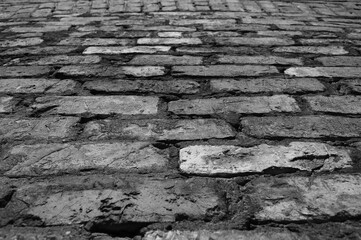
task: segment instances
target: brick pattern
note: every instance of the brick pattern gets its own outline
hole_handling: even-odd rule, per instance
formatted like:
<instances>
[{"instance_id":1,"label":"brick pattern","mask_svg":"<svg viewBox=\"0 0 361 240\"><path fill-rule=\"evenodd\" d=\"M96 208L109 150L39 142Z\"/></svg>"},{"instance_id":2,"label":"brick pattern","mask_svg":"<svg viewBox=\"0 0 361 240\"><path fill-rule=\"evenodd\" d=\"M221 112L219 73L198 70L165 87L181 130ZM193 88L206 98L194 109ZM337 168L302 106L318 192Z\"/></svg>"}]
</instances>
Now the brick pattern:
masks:
<instances>
[{"instance_id":1,"label":"brick pattern","mask_svg":"<svg viewBox=\"0 0 361 240\"><path fill-rule=\"evenodd\" d=\"M154 239L335 239L359 239L361 235L360 212L361 98L361 4L352 0L300 0L294 1L274 0L2 0L0 7L0 239L91 239L95 240Z\"/></svg>"}]
</instances>

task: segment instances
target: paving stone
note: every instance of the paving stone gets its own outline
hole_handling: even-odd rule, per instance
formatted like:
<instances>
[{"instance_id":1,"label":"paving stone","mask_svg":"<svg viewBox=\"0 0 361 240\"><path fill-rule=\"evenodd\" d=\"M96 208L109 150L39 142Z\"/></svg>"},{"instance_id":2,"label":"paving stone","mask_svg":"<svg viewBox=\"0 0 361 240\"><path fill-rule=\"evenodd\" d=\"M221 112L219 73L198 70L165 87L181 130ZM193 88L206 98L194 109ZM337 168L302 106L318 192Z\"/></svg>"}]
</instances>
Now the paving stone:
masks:
<instances>
[{"instance_id":1,"label":"paving stone","mask_svg":"<svg viewBox=\"0 0 361 240\"><path fill-rule=\"evenodd\" d=\"M264 144L248 148L224 145L220 146L199 145L186 147L181 149L179 162L181 171L188 174L198 174L210 176L217 175L249 174L250 173L261 173L266 170L280 168L289 168L306 171L332 171L336 169L349 168L352 166L352 161L347 151L322 143L304 142L293 142L286 146L280 145L275 146Z\"/></svg>"},{"instance_id":2,"label":"paving stone","mask_svg":"<svg viewBox=\"0 0 361 240\"><path fill-rule=\"evenodd\" d=\"M44 97L36 98L35 103L31 107L36 110L45 109L49 109L50 107L49 113L65 114L69 115L80 114L99 114L108 115L112 114L133 115L143 114L141 115L157 114L158 110L159 98L155 97L129 96L58 96L50 96Z\"/></svg>"},{"instance_id":3,"label":"paving stone","mask_svg":"<svg viewBox=\"0 0 361 240\"><path fill-rule=\"evenodd\" d=\"M264 138L271 138L280 137L289 138L287 137L296 138L329 138L342 137L344 138L361 137L361 122L356 118L352 118L333 116L305 116L295 117L288 116L290 117L252 117L244 118L241 122L243 132L249 135Z\"/></svg>"},{"instance_id":4,"label":"paving stone","mask_svg":"<svg viewBox=\"0 0 361 240\"><path fill-rule=\"evenodd\" d=\"M304 97L310 106L310 108L314 111L319 112L332 113L355 114L360 114L361 112L361 97L357 96L327 96L329 97L323 96L306 96L308 97Z\"/></svg>"},{"instance_id":5,"label":"paving stone","mask_svg":"<svg viewBox=\"0 0 361 240\"><path fill-rule=\"evenodd\" d=\"M298 58L287 58L275 56L240 56L224 55L220 55L222 56L218 56L218 60L217 61L222 64L226 63L233 64L267 64L294 65L303 65L302 59Z\"/></svg>"},{"instance_id":6,"label":"paving stone","mask_svg":"<svg viewBox=\"0 0 361 240\"><path fill-rule=\"evenodd\" d=\"M117 142L115 143L77 143L55 144L19 145L9 150L5 159L1 161L0 165L6 176L14 177L29 176L34 176L55 175L67 173L77 173L89 170L102 172L107 171L113 171L125 173L139 173L160 172L166 170L168 165L168 154L166 150L164 151L157 149L147 142Z\"/></svg>"},{"instance_id":7,"label":"paving stone","mask_svg":"<svg viewBox=\"0 0 361 240\"><path fill-rule=\"evenodd\" d=\"M9 113L13 112L16 103L13 97L0 97L0 113Z\"/></svg>"},{"instance_id":8,"label":"paving stone","mask_svg":"<svg viewBox=\"0 0 361 240\"><path fill-rule=\"evenodd\" d=\"M2 93L11 94L24 93L22 94L43 93L69 94L73 94L77 85L75 81L68 79L63 80L53 79L0 79L0 92Z\"/></svg>"},{"instance_id":9,"label":"paving stone","mask_svg":"<svg viewBox=\"0 0 361 240\"><path fill-rule=\"evenodd\" d=\"M238 66L236 65L214 65L210 66L176 66L172 67L172 71L173 75L178 76L222 76L226 77L245 76L259 76L278 73L278 69L273 66L249 65Z\"/></svg>"},{"instance_id":10,"label":"paving stone","mask_svg":"<svg viewBox=\"0 0 361 240\"><path fill-rule=\"evenodd\" d=\"M343 46L329 46L325 47L321 46L292 46L288 47L282 47L276 48L273 50L274 52L287 53L305 53L316 54L335 55L341 55L348 54L348 53L347 49L346 51Z\"/></svg>"},{"instance_id":11,"label":"paving stone","mask_svg":"<svg viewBox=\"0 0 361 240\"><path fill-rule=\"evenodd\" d=\"M62 55L58 55L56 56L52 56L41 58L40 59L35 61L27 62L24 64L31 65L55 65L59 64L59 65L80 64L93 64L98 63L101 61L101 57L97 56L72 56Z\"/></svg>"},{"instance_id":12,"label":"paving stone","mask_svg":"<svg viewBox=\"0 0 361 240\"><path fill-rule=\"evenodd\" d=\"M176 94L194 94L200 92L200 85L198 82L191 80L174 80L170 81L156 80L149 80L145 81L141 80L115 80L109 81L101 80L87 81L83 86L86 89L103 92L140 92L149 93L153 92L157 93Z\"/></svg>"},{"instance_id":13,"label":"paving stone","mask_svg":"<svg viewBox=\"0 0 361 240\"><path fill-rule=\"evenodd\" d=\"M297 104L295 99L286 95L273 95L275 96L267 97L262 96L258 97L237 97L215 98L204 99L184 100L173 101L169 102L168 106L168 110L176 114L197 115L205 115L219 113L244 113L248 114L255 113L262 113L285 112L299 112L300 110Z\"/></svg>"},{"instance_id":14,"label":"paving stone","mask_svg":"<svg viewBox=\"0 0 361 240\"><path fill-rule=\"evenodd\" d=\"M0 140L24 140L28 139L47 140L66 138L72 137L73 133L73 129L78 122L80 118L70 117L50 117L48 118L43 118L39 119L33 118L29 119L21 118L23 119L15 118L0 118Z\"/></svg>"},{"instance_id":15,"label":"paving stone","mask_svg":"<svg viewBox=\"0 0 361 240\"><path fill-rule=\"evenodd\" d=\"M124 54L141 53L145 53L149 54L161 52L167 52L172 48L168 46L137 46L135 47L89 47L84 50L83 54Z\"/></svg>"},{"instance_id":16,"label":"paving stone","mask_svg":"<svg viewBox=\"0 0 361 240\"><path fill-rule=\"evenodd\" d=\"M295 43L293 40L284 38L263 37L261 38L241 37L228 37L226 38L215 38L215 42L218 44L223 45L245 45L256 46L260 45L269 46L276 46L291 45Z\"/></svg>"},{"instance_id":17,"label":"paving stone","mask_svg":"<svg viewBox=\"0 0 361 240\"><path fill-rule=\"evenodd\" d=\"M291 68L286 69L285 74L298 77L333 77L348 78L346 77L352 78L356 78L360 76L361 72L361 68L355 67L302 67L291 67Z\"/></svg>"},{"instance_id":18,"label":"paving stone","mask_svg":"<svg viewBox=\"0 0 361 240\"><path fill-rule=\"evenodd\" d=\"M40 38L24 38L22 39L13 39L5 40L0 42L0 47L6 48L10 47L23 46L27 46L38 45L45 41Z\"/></svg>"},{"instance_id":19,"label":"paving stone","mask_svg":"<svg viewBox=\"0 0 361 240\"><path fill-rule=\"evenodd\" d=\"M142 45L197 45L202 44L202 41L198 38L141 38L137 40L137 44Z\"/></svg>"},{"instance_id":20,"label":"paving stone","mask_svg":"<svg viewBox=\"0 0 361 240\"><path fill-rule=\"evenodd\" d=\"M186 56L186 55L181 56L161 55L137 55L128 63L131 65L198 65L202 64L203 57Z\"/></svg>"},{"instance_id":21,"label":"paving stone","mask_svg":"<svg viewBox=\"0 0 361 240\"><path fill-rule=\"evenodd\" d=\"M235 91L245 93L277 92L282 93L293 93L312 92L316 92L323 91L326 89L324 85L316 79L308 78L296 78L298 79L290 78L257 78L253 79L242 79L238 80L228 79L219 79L211 80L210 82L211 92L231 92Z\"/></svg>"},{"instance_id":22,"label":"paving stone","mask_svg":"<svg viewBox=\"0 0 361 240\"><path fill-rule=\"evenodd\" d=\"M353 175L342 174L338 175L324 175L311 178L307 177L296 176L280 178L262 178L253 182L249 190L253 192L250 195L250 201L258 203L259 210L255 211L255 218L259 221L291 221L328 220L341 214L346 216L355 217L360 215L361 193L360 195L361 176L357 174Z\"/></svg>"},{"instance_id":23,"label":"paving stone","mask_svg":"<svg viewBox=\"0 0 361 240\"><path fill-rule=\"evenodd\" d=\"M180 120L151 119L153 120L142 120L132 121L112 120L96 121L87 123L84 130L84 136L93 140L98 139L113 139L118 138L144 140L193 140L200 139L223 138L227 138L235 136L235 133L229 125L225 121L216 119L202 119Z\"/></svg>"},{"instance_id":24,"label":"paving stone","mask_svg":"<svg viewBox=\"0 0 361 240\"><path fill-rule=\"evenodd\" d=\"M59 225L72 226L76 224L93 223L105 224L109 226L119 226L123 228L128 222L135 223L174 222L179 215L196 220L203 220L211 209L218 207L220 200L210 180L202 179L169 179L155 180L136 177L119 180L112 186L101 176L96 176L103 179L93 180L80 177L72 179L73 182L64 181L64 178L56 179L51 182L40 182L23 186L18 189L10 205L18 205L11 211L8 207L1 212L2 217L6 214L11 216L7 219L25 219L30 215L35 217L46 226L55 226ZM98 185L102 186L102 189L93 187ZM7 222L3 217L2 219L3 224ZM85 183L92 181L91 185ZM127 229L121 231L127 232Z\"/></svg>"},{"instance_id":25,"label":"paving stone","mask_svg":"<svg viewBox=\"0 0 361 240\"><path fill-rule=\"evenodd\" d=\"M74 47L65 47L59 46L55 47L49 46L46 46L42 47L35 47L15 48L8 49L2 52L0 52L0 56L13 55L40 55L47 54L47 55L64 54L69 53L74 51L78 48Z\"/></svg>"},{"instance_id":26,"label":"paving stone","mask_svg":"<svg viewBox=\"0 0 361 240\"><path fill-rule=\"evenodd\" d=\"M0 77L20 77L22 76L27 77L25 76L34 77L48 74L52 69L50 67L44 66L19 66L1 67L0 65Z\"/></svg>"},{"instance_id":27,"label":"paving stone","mask_svg":"<svg viewBox=\"0 0 361 240\"><path fill-rule=\"evenodd\" d=\"M337 57L324 57L316 58L315 60L319 61L325 66L360 66L361 68L361 57L345 56L341 56Z\"/></svg>"},{"instance_id":28,"label":"paving stone","mask_svg":"<svg viewBox=\"0 0 361 240\"><path fill-rule=\"evenodd\" d=\"M73 45L92 46L112 45L130 45L134 43L133 40L127 39L107 38L69 38L67 39L62 40L56 45Z\"/></svg>"}]
</instances>

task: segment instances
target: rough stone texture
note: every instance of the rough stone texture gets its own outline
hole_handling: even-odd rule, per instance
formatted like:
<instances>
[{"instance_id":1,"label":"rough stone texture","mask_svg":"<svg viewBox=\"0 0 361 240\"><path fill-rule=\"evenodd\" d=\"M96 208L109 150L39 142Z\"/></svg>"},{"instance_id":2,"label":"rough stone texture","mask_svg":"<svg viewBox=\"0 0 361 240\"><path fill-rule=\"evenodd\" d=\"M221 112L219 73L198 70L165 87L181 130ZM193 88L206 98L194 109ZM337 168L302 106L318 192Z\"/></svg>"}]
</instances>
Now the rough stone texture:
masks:
<instances>
[{"instance_id":1,"label":"rough stone texture","mask_svg":"<svg viewBox=\"0 0 361 240\"><path fill-rule=\"evenodd\" d=\"M78 48L74 47L67 47L55 46L57 47L49 46L45 46L43 47L37 47L17 48L11 48L6 50L2 52L0 52L0 56L13 55L19 55L23 56L25 54L31 55L50 54L64 54L72 52L76 50Z\"/></svg>"},{"instance_id":2,"label":"rough stone texture","mask_svg":"<svg viewBox=\"0 0 361 240\"><path fill-rule=\"evenodd\" d=\"M72 56L62 55L59 55L55 56L45 57L36 61L28 62L24 64L31 65L59 65L78 64L92 64L99 63L102 59L98 56Z\"/></svg>"},{"instance_id":3,"label":"rough stone texture","mask_svg":"<svg viewBox=\"0 0 361 240\"><path fill-rule=\"evenodd\" d=\"M222 56L218 56L218 62L222 64L226 63L235 64L268 64L273 65L271 64L290 65L301 65L303 64L301 59L299 58L287 58L275 56L238 56L224 55Z\"/></svg>"},{"instance_id":4,"label":"rough stone texture","mask_svg":"<svg viewBox=\"0 0 361 240\"><path fill-rule=\"evenodd\" d=\"M99 80L91 81L87 82L82 86L86 89L103 92L153 92L158 93L181 94L194 94L200 92L200 84L195 81L189 80L175 80L171 81L151 80L144 81L142 80L113 80L111 81Z\"/></svg>"},{"instance_id":5,"label":"rough stone texture","mask_svg":"<svg viewBox=\"0 0 361 240\"><path fill-rule=\"evenodd\" d=\"M331 171L341 168L350 168L352 161L348 154L345 150L338 149L329 145L320 143L302 142L293 142L286 146L279 145L275 146L264 144L249 148L245 148L234 146L210 146L200 145L187 147L180 150L180 170L188 174L217 175L217 174L228 175L246 173L260 173L266 170L277 168L290 168L307 171Z\"/></svg>"},{"instance_id":6,"label":"rough stone texture","mask_svg":"<svg viewBox=\"0 0 361 240\"><path fill-rule=\"evenodd\" d=\"M210 81L210 85L212 92L218 92L235 91L245 93L277 92L293 93L304 92L314 92L323 91L326 89L324 85L316 79L310 78L299 78L295 79L279 78L257 78L255 79L242 79L238 80L228 79L218 79Z\"/></svg>"},{"instance_id":7,"label":"rough stone texture","mask_svg":"<svg viewBox=\"0 0 361 240\"><path fill-rule=\"evenodd\" d=\"M341 82L341 84L343 87L343 91L346 92L350 92L360 94L361 92L361 79L352 79L350 80L345 80Z\"/></svg>"},{"instance_id":8,"label":"rough stone texture","mask_svg":"<svg viewBox=\"0 0 361 240\"><path fill-rule=\"evenodd\" d=\"M69 94L73 93L77 85L75 81L69 79L65 80L51 79L24 79L18 78L20 79L0 79L0 92L3 93L13 94L18 93L28 94L37 93L48 93L65 94Z\"/></svg>"},{"instance_id":9,"label":"rough stone texture","mask_svg":"<svg viewBox=\"0 0 361 240\"><path fill-rule=\"evenodd\" d=\"M51 118L31 119L7 118L0 118L0 140L21 140L32 139L47 140L66 138L72 137L74 133L73 129L78 122L80 118L70 117L55 117Z\"/></svg>"},{"instance_id":10,"label":"rough stone texture","mask_svg":"<svg viewBox=\"0 0 361 240\"><path fill-rule=\"evenodd\" d=\"M204 115L218 113L225 113L229 112L240 113L261 113L284 112L299 112L300 110L296 102L293 98L286 95L276 95L269 97L238 97L218 98L187 100L182 100L174 101L170 102L168 106L168 110L176 114L185 114Z\"/></svg>"},{"instance_id":11,"label":"rough stone texture","mask_svg":"<svg viewBox=\"0 0 361 240\"><path fill-rule=\"evenodd\" d=\"M159 172L167 169L168 159L166 151L162 152L146 142L118 142L114 143L84 143L52 144L21 145L13 147L7 154L5 158L0 161L1 171L6 171L5 175L10 177L31 176L39 176L70 173L78 173L82 171L92 170L102 172L107 171L143 173L152 172Z\"/></svg>"},{"instance_id":12,"label":"rough stone texture","mask_svg":"<svg viewBox=\"0 0 361 240\"><path fill-rule=\"evenodd\" d=\"M128 63L131 65L200 65L202 62L202 57L184 56L180 56L160 55L150 55L152 56L146 55L137 55Z\"/></svg>"},{"instance_id":13,"label":"rough stone texture","mask_svg":"<svg viewBox=\"0 0 361 240\"><path fill-rule=\"evenodd\" d=\"M291 46L289 47L282 47L276 48L272 51L283 53L283 52L296 53L311 53L316 54L335 55L341 55L348 54L348 51L343 48L345 47L339 46L330 46L326 47L320 46Z\"/></svg>"},{"instance_id":14,"label":"rough stone texture","mask_svg":"<svg viewBox=\"0 0 361 240\"><path fill-rule=\"evenodd\" d=\"M4 47L2 48L8 47L25 46L29 46L42 44L41 43L44 41L40 38L24 38L24 39L6 40L0 42L0 47Z\"/></svg>"},{"instance_id":15,"label":"rough stone texture","mask_svg":"<svg viewBox=\"0 0 361 240\"><path fill-rule=\"evenodd\" d=\"M107 47L89 47L84 50L83 54L120 54L141 53L146 53L151 54L149 53L167 52L172 48L168 46L145 46L125 47L113 47L109 46Z\"/></svg>"},{"instance_id":16,"label":"rough stone texture","mask_svg":"<svg viewBox=\"0 0 361 240\"><path fill-rule=\"evenodd\" d=\"M330 77L355 78L360 76L361 72L361 68L353 67L293 67L286 70L285 74L298 77Z\"/></svg>"},{"instance_id":17,"label":"rough stone texture","mask_svg":"<svg viewBox=\"0 0 361 240\"><path fill-rule=\"evenodd\" d=\"M137 40L137 44L142 45L186 45L197 45L202 44L202 41L198 38L141 38Z\"/></svg>"},{"instance_id":18,"label":"rough stone texture","mask_svg":"<svg viewBox=\"0 0 361 240\"><path fill-rule=\"evenodd\" d=\"M341 174L343 175L325 175L312 178L295 176L280 178L262 178L253 182L249 186L253 192L250 196L250 200L258 204L260 209L255 212L255 219L259 221L294 221L317 220L327 220L338 215L357 217L361 214L360 210L361 198L360 186L361 182L361 175L351 175Z\"/></svg>"},{"instance_id":19,"label":"rough stone texture","mask_svg":"<svg viewBox=\"0 0 361 240\"><path fill-rule=\"evenodd\" d=\"M316 58L316 60L321 62L324 66L361 66L361 57L347 56L340 56L338 57L324 57Z\"/></svg>"},{"instance_id":20,"label":"rough stone texture","mask_svg":"<svg viewBox=\"0 0 361 240\"><path fill-rule=\"evenodd\" d=\"M47 97L41 97L36 99L36 103L31 106L32 108L37 110L46 109L51 109L50 113L65 114L71 115L74 114L103 114L107 115L112 114L133 115L144 114L146 115L158 113L158 108L159 98L155 97L127 96L64 96L62 97L51 96Z\"/></svg>"},{"instance_id":21,"label":"rough stone texture","mask_svg":"<svg viewBox=\"0 0 361 240\"><path fill-rule=\"evenodd\" d=\"M9 113L13 112L13 111L15 107L15 103L17 102L15 102L13 97L0 97L0 113Z\"/></svg>"},{"instance_id":22,"label":"rough stone texture","mask_svg":"<svg viewBox=\"0 0 361 240\"><path fill-rule=\"evenodd\" d=\"M78 38L68 38L70 39L65 39L60 41L58 44L59 45L73 45L92 46L112 45L127 45L132 43L132 40L126 39L106 38L84 38L86 39Z\"/></svg>"},{"instance_id":23,"label":"rough stone texture","mask_svg":"<svg viewBox=\"0 0 361 240\"><path fill-rule=\"evenodd\" d=\"M361 137L361 122L356 118L325 116L304 116L298 117L254 117L244 118L241 122L243 132L252 136L261 137L279 137L316 138L344 137L346 138Z\"/></svg>"},{"instance_id":24,"label":"rough stone texture","mask_svg":"<svg viewBox=\"0 0 361 240\"><path fill-rule=\"evenodd\" d=\"M236 65L214 65L210 66L178 66L172 67L172 71L173 75L186 76L222 76L226 77L245 76L259 76L278 73L278 69L273 66L249 65L238 66Z\"/></svg>"},{"instance_id":25,"label":"rough stone texture","mask_svg":"<svg viewBox=\"0 0 361 240\"><path fill-rule=\"evenodd\" d=\"M51 70L51 68L44 66L13 66L9 67L0 67L0 77L14 77L29 76L34 77L48 74Z\"/></svg>"},{"instance_id":26,"label":"rough stone texture","mask_svg":"<svg viewBox=\"0 0 361 240\"><path fill-rule=\"evenodd\" d=\"M357 96L328 96L330 97L322 96L313 96L311 97L305 97L306 100L310 106L310 107L313 111L329 113L334 113L355 114L361 114L361 97Z\"/></svg>"},{"instance_id":27,"label":"rough stone texture","mask_svg":"<svg viewBox=\"0 0 361 240\"><path fill-rule=\"evenodd\" d=\"M254 46L258 45L273 46L277 46L290 45L294 44L294 41L290 39L282 38L267 37L259 38L253 38L247 37L249 38L243 37L229 37L227 38L215 38L215 42L218 44L223 45L247 45Z\"/></svg>"},{"instance_id":28,"label":"rough stone texture","mask_svg":"<svg viewBox=\"0 0 361 240\"><path fill-rule=\"evenodd\" d=\"M126 139L149 140L192 140L201 139L222 138L226 138L235 136L235 132L224 120L210 119L175 120L156 119L154 120L142 120L132 121L110 120L96 121L87 123L84 130L84 136L93 139Z\"/></svg>"}]
</instances>

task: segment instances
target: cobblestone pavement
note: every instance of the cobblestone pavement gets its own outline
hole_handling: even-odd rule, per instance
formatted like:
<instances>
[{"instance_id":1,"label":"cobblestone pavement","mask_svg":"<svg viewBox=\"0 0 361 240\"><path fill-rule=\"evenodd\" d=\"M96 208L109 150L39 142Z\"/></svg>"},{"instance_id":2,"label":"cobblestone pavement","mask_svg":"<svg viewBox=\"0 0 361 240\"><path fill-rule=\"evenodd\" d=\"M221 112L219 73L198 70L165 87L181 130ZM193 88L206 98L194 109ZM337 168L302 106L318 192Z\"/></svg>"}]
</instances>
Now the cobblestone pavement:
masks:
<instances>
[{"instance_id":1,"label":"cobblestone pavement","mask_svg":"<svg viewBox=\"0 0 361 240\"><path fill-rule=\"evenodd\" d=\"M0 239L84 239L103 240L116 239L155 240L268 239L272 240L361 239L361 3L357 1L303 0L296 1L190 0L1 0L0 8Z\"/></svg>"}]
</instances>

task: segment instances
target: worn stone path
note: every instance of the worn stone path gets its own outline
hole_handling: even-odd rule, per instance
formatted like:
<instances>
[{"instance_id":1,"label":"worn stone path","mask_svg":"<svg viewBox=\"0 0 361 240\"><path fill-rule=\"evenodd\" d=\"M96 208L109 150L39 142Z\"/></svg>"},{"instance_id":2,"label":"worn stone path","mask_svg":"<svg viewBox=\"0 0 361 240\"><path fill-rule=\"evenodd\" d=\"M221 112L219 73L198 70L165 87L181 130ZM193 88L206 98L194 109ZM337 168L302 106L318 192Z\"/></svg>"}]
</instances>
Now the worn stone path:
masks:
<instances>
[{"instance_id":1,"label":"worn stone path","mask_svg":"<svg viewBox=\"0 0 361 240\"><path fill-rule=\"evenodd\" d=\"M278 239L361 239L361 5L360 1L322 0L269 1L262 0L1 0L0 9L0 239L91 239L95 240L126 239L145 240Z\"/></svg>"}]
</instances>

